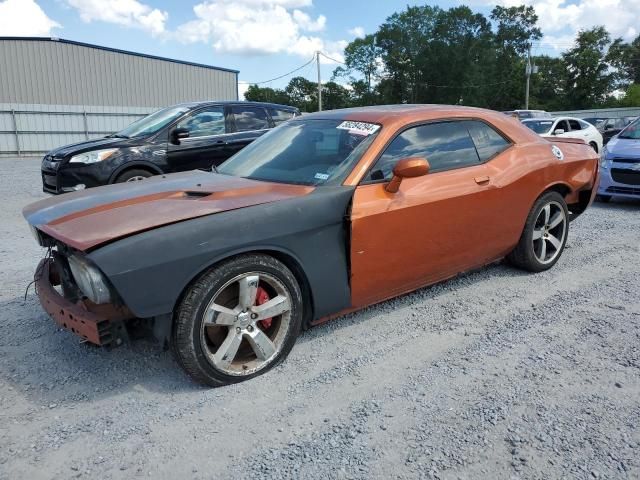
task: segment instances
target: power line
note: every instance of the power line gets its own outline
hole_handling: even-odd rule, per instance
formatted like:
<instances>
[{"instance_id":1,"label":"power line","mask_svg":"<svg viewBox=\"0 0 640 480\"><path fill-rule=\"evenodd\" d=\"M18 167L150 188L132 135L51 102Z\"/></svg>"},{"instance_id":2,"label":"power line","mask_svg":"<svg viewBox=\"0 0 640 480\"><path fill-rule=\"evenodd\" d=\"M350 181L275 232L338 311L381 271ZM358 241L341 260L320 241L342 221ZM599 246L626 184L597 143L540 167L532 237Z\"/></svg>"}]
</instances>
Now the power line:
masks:
<instances>
[{"instance_id":1,"label":"power line","mask_svg":"<svg viewBox=\"0 0 640 480\"><path fill-rule=\"evenodd\" d=\"M271 79L263 81L257 82L246 82L247 84L254 85L259 85L268 83L281 79L290 75L304 68L308 65L315 61L316 59L315 54L308 62L297 68L287 73Z\"/></svg>"},{"instance_id":2,"label":"power line","mask_svg":"<svg viewBox=\"0 0 640 480\"><path fill-rule=\"evenodd\" d=\"M326 58L336 63L343 64L341 65L346 65L346 63L335 59L331 57L330 57L321 51L319 53Z\"/></svg>"}]
</instances>

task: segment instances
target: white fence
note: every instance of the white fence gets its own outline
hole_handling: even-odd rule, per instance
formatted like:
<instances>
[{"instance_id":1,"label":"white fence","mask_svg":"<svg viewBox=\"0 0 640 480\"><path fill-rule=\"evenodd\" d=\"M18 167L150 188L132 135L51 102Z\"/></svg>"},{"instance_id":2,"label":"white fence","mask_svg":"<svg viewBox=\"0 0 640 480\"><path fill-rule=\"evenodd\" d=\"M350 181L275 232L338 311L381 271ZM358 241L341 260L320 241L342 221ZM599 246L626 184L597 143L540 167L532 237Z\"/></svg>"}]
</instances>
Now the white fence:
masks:
<instances>
[{"instance_id":1,"label":"white fence","mask_svg":"<svg viewBox=\"0 0 640 480\"><path fill-rule=\"evenodd\" d=\"M105 136L121 129L138 119L152 112L155 108L125 107L74 106L8 104L0 104L0 156L20 156L39 155L59 146Z\"/></svg>"},{"instance_id":2,"label":"white fence","mask_svg":"<svg viewBox=\"0 0 640 480\"><path fill-rule=\"evenodd\" d=\"M640 116L640 107L630 107L628 108L608 108L584 110L565 111L549 112L554 116L567 116L581 118L599 117L610 118L616 118Z\"/></svg>"}]
</instances>

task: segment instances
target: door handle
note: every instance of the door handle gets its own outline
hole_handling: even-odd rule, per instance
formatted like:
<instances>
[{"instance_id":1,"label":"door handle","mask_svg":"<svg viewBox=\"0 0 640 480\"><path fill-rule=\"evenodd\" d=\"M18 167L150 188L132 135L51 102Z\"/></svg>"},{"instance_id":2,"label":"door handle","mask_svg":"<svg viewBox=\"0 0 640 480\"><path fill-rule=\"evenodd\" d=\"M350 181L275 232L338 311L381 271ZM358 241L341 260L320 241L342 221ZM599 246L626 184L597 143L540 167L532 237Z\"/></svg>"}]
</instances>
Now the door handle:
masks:
<instances>
[{"instance_id":1,"label":"door handle","mask_svg":"<svg viewBox=\"0 0 640 480\"><path fill-rule=\"evenodd\" d=\"M223 145L227 144L227 142L223 140L219 140L214 143L217 145Z\"/></svg>"},{"instance_id":2,"label":"door handle","mask_svg":"<svg viewBox=\"0 0 640 480\"><path fill-rule=\"evenodd\" d=\"M481 176L479 177L475 177L474 179L477 184L482 185L487 183L490 181L490 177L488 176Z\"/></svg>"}]
</instances>

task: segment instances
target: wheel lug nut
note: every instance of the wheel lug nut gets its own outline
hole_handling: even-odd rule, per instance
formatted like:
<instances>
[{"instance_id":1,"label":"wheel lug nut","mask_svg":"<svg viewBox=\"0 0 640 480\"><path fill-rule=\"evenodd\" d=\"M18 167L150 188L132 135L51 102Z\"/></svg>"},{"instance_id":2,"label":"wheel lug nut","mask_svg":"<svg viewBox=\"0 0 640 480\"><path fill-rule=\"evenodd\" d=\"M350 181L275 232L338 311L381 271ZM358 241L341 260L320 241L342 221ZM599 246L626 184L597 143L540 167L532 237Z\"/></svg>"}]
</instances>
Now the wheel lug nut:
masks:
<instances>
[{"instance_id":1,"label":"wheel lug nut","mask_svg":"<svg viewBox=\"0 0 640 480\"><path fill-rule=\"evenodd\" d=\"M256 313L252 313L251 316L251 318L255 320L256 318L257 320L258 314Z\"/></svg>"},{"instance_id":2,"label":"wheel lug nut","mask_svg":"<svg viewBox=\"0 0 640 480\"><path fill-rule=\"evenodd\" d=\"M253 331L253 326L249 325L247 328L248 331L251 332Z\"/></svg>"},{"instance_id":3,"label":"wheel lug nut","mask_svg":"<svg viewBox=\"0 0 640 480\"><path fill-rule=\"evenodd\" d=\"M241 328L240 327L236 327L236 332L239 333L241 332Z\"/></svg>"}]
</instances>

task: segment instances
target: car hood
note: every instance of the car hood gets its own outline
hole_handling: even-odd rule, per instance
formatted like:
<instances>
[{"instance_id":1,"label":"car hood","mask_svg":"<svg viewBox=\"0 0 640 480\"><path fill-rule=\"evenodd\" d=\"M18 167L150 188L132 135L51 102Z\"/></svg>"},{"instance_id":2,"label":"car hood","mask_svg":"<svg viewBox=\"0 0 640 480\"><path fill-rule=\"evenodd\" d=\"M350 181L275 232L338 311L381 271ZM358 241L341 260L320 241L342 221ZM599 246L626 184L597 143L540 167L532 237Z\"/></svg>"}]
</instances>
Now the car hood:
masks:
<instances>
[{"instance_id":1,"label":"car hood","mask_svg":"<svg viewBox=\"0 0 640 480\"><path fill-rule=\"evenodd\" d=\"M130 146L134 143L131 139L129 139L110 137L112 138L99 138L62 146L48 152L48 155L58 158L66 157L72 155L94 150Z\"/></svg>"},{"instance_id":2,"label":"car hood","mask_svg":"<svg viewBox=\"0 0 640 480\"><path fill-rule=\"evenodd\" d=\"M640 158L640 140L634 139L626 139L617 137L613 137L608 143L607 146L608 156L617 157L623 157Z\"/></svg>"},{"instance_id":3,"label":"car hood","mask_svg":"<svg viewBox=\"0 0 640 480\"><path fill-rule=\"evenodd\" d=\"M144 181L110 185L48 198L24 207L23 214L31 226L72 247L84 251L135 233L194 218L255 205L278 201L308 194L314 191L313 187L279 184L199 171L194 171L153 177Z\"/></svg>"}]
</instances>

